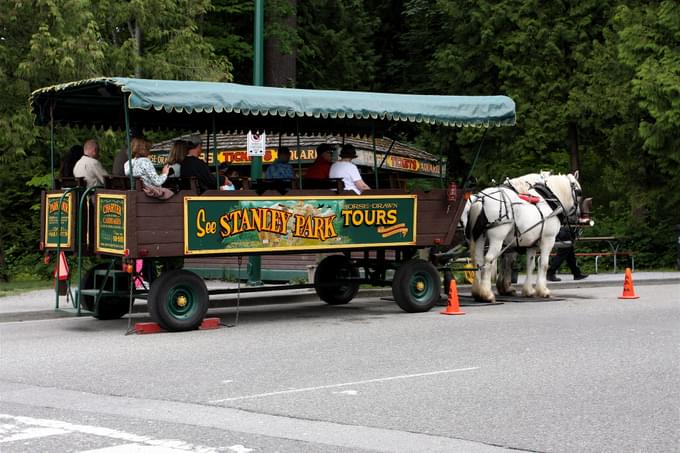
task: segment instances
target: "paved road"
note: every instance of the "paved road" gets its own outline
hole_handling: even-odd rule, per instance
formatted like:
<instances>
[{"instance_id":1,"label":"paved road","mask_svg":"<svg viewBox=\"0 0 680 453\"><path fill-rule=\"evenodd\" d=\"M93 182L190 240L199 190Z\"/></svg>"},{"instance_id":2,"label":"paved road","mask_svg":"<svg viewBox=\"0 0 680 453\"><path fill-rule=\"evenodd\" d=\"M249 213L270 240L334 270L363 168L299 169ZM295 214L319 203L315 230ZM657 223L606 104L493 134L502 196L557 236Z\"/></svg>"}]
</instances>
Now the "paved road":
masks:
<instances>
[{"instance_id":1,"label":"paved road","mask_svg":"<svg viewBox=\"0 0 680 453\"><path fill-rule=\"evenodd\" d=\"M127 320L100 322L86 317L0 323L0 451L154 452L159 451L391 451L494 452L508 449L530 451L678 451L680 447L680 283L636 285L640 300L619 300L620 286L562 286L555 289L556 300L464 307L466 316L441 316L437 311L421 314L403 314L393 302L376 297L359 299L346 306L331 307L314 302L291 303L243 306L237 327L173 334L125 335ZM233 307L211 310L227 324L235 321ZM145 313L137 313L133 320L145 320Z\"/></svg>"}]
</instances>

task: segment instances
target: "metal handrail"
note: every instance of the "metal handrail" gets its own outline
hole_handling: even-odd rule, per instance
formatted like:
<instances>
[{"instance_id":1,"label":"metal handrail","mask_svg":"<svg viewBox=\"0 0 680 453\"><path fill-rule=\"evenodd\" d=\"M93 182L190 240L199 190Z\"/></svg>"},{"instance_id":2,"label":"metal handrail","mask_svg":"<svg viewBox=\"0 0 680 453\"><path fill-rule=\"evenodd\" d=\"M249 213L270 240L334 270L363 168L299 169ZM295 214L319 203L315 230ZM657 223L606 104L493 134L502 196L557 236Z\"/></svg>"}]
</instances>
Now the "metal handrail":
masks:
<instances>
[{"instance_id":1,"label":"metal handrail","mask_svg":"<svg viewBox=\"0 0 680 453\"><path fill-rule=\"evenodd\" d=\"M61 207L63 202L67 195L71 193L76 192L82 189L81 187L72 187L64 191L60 198L58 203L57 222L57 241L56 256L57 254L55 273L57 279L58 279L61 262L60 258L61 252L61 234L62 230L61 225L62 215L62 211ZM59 283L55 283L55 310L59 310Z\"/></svg>"},{"instance_id":2,"label":"metal handrail","mask_svg":"<svg viewBox=\"0 0 680 453\"><path fill-rule=\"evenodd\" d=\"M80 298L81 294L82 264L82 219L83 205L90 193L95 193L97 188L102 188L103 186L99 185L95 185L86 189L83 193L79 202L78 212L77 231L78 250L77 255L78 291L77 289L75 301L78 316L81 316L81 307Z\"/></svg>"}]
</instances>

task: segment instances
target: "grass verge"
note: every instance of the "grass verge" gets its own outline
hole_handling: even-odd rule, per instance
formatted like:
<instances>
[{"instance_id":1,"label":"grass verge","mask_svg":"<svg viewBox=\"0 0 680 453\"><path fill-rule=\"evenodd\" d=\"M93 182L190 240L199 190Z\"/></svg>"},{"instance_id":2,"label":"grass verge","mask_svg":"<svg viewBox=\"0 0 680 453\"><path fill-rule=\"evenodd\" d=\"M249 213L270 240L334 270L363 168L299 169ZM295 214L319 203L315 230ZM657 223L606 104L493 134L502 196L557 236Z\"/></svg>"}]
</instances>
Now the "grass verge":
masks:
<instances>
[{"instance_id":1,"label":"grass verge","mask_svg":"<svg viewBox=\"0 0 680 453\"><path fill-rule=\"evenodd\" d=\"M25 281L20 281L0 282L0 297L10 296L35 290L46 289L52 288L52 282L48 280L29 280Z\"/></svg>"}]
</instances>

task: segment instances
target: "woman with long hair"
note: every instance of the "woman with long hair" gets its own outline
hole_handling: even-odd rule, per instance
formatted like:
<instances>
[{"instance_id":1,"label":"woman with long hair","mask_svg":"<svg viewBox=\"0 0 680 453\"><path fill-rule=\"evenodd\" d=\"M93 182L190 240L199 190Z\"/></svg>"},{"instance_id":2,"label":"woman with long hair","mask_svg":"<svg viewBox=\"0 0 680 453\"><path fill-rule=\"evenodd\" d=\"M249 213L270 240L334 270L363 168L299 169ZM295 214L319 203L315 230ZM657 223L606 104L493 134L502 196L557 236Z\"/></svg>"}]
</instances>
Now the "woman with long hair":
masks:
<instances>
[{"instance_id":1,"label":"woman with long hair","mask_svg":"<svg viewBox=\"0 0 680 453\"><path fill-rule=\"evenodd\" d=\"M131 143L132 153L132 160L127 161L124 166L125 175L129 175L132 167L132 176L141 178L144 188L144 192L149 196L156 198L166 199L171 197L174 193L169 189L160 186L166 181L170 168L168 164L164 165L159 176L149 157L151 148L151 142L143 138L133 138Z\"/></svg>"}]
</instances>

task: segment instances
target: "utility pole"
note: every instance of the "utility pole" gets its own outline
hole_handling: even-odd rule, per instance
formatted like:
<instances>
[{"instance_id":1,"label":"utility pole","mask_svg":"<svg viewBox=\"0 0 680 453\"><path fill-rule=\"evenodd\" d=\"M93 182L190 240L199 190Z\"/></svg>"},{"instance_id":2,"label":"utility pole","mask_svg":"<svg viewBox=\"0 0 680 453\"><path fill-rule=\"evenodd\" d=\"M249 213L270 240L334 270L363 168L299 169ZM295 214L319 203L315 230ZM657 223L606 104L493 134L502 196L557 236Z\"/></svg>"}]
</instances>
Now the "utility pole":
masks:
<instances>
[{"instance_id":1,"label":"utility pole","mask_svg":"<svg viewBox=\"0 0 680 453\"><path fill-rule=\"evenodd\" d=\"M253 45L254 49L253 68L253 85L258 86L263 86L264 63L263 59L264 55L264 0L255 0L254 35L254 41ZM262 286L261 273L261 256L249 256L248 269L248 286ZM262 158L259 156L252 156L251 165L251 179L256 180L262 176Z\"/></svg>"}]
</instances>

